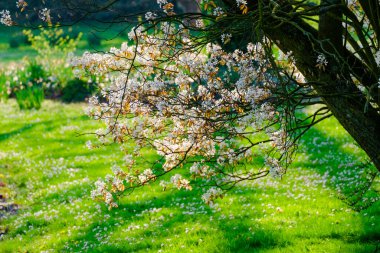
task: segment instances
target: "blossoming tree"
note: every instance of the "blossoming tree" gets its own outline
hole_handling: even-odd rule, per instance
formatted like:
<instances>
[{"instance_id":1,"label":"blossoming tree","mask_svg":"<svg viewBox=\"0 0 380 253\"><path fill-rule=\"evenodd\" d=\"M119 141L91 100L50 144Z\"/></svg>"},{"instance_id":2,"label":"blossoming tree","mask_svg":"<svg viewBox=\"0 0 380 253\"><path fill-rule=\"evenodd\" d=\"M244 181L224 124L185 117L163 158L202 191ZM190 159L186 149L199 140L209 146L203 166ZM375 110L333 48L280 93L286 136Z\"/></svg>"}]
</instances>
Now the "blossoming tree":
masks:
<instances>
[{"instance_id":1,"label":"blossoming tree","mask_svg":"<svg viewBox=\"0 0 380 253\"><path fill-rule=\"evenodd\" d=\"M125 167L113 167L113 175L98 181L92 195L96 198L100 197L111 207L117 207L115 199L119 196L151 183L168 174L172 174L170 182L160 181L164 188L169 184L181 189L189 190L200 186L207 189L202 197L205 202L212 205L214 200L223 196L223 192L242 181L255 179L271 174L277 177L285 173L302 135L315 124L330 116L334 115L368 155L374 165L380 170L380 111L379 107L380 71L380 4L378 0L323 0L319 1L299 0L222 0L194 2L198 11L175 13L175 3L167 0L157 0L158 10L146 12L143 17L129 33L130 41L105 53L86 53L81 57L72 59L71 63L79 74L88 73L110 77L112 83L102 94L102 98L94 97L90 100L89 115L106 123L107 127L96 132L100 143L87 143L90 149L111 141L119 142L125 155ZM113 0L101 4L90 11L69 6L86 14L108 10L119 1ZM41 19L49 23L54 22L55 10L41 9L39 13ZM2 11L1 22L6 25L16 24L8 11ZM159 157L153 161L142 155L147 147L156 150ZM127 22L133 15L119 14L108 22ZM320 104L310 116L301 111L306 106ZM146 160L146 167L136 163L137 158ZM26 1L19 1L20 8L26 8ZM183 167L187 169L188 173L183 173Z\"/></svg>"}]
</instances>

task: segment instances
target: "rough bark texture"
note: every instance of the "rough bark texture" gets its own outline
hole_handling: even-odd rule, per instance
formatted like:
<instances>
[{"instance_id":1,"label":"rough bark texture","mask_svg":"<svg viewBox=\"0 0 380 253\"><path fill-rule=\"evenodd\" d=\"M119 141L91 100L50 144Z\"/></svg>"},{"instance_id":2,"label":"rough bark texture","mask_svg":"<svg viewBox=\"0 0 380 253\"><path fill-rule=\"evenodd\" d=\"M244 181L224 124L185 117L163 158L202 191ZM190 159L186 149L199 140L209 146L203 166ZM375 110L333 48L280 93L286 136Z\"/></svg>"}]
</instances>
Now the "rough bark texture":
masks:
<instances>
[{"instance_id":1,"label":"rough bark texture","mask_svg":"<svg viewBox=\"0 0 380 253\"><path fill-rule=\"evenodd\" d=\"M292 51L297 63L297 67L309 81L315 82L314 88L323 99L331 111L342 125L357 142L368 155L380 172L380 115L370 106L365 114L364 111L366 101L354 84L342 78L342 67L334 58L329 58L329 63L324 71L319 69L315 66L318 55L318 51L323 52L322 48L312 40L310 36L317 38L317 31L298 19L297 24L304 29L305 33L291 25L286 23L275 28L271 27L264 28L265 32L272 40L276 42L281 49L286 52ZM352 94L347 96L343 94Z\"/></svg>"},{"instance_id":2,"label":"rough bark texture","mask_svg":"<svg viewBox=\"0 0 380 253\"><path fill-rule=\"evenodd\" d=\"M342 13L339 7L329 8L329 6L341 4L341 0L321 0L321 6L325 5L327 7L322 7L320 16L319 17L319 24L318 35L320 40L322 41L323 49L327 51L332 54L342 54L343 50L343 42L342 38L343 34L343 27L340 20L342 19Z\"/></svg>"}]
</instances>

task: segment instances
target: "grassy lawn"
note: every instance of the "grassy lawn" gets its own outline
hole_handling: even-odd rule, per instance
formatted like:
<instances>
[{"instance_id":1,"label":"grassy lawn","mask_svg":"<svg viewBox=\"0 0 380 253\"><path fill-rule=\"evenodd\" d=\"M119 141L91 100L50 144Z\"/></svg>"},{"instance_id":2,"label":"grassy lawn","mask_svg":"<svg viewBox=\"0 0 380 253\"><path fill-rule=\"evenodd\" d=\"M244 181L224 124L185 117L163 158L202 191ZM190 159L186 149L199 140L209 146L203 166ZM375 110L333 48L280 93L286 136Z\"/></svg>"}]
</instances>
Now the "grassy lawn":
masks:
<instances>
[{"instance_id":1,"label":"grassy lawn","mask_svg":"<svg viewBox=\"0 0 380 253\"><path fill-rule=\"evenodd\" d=\"M380 206L379 202L360 212L355 211L337 197L337 188L354 187L361 170L352 165L365 156L333 118L327 120L308 133L300 147L299 156L283 179L268 178L239 185L222 200L218 201L219 208L211 209L200 200L201 192L169 190L164 191L156 184L137 191L121 200L119 208L109 211L104 204L95 202L89 196L95 180L111 172L112 164L122 164L122 155L117 145L89 151L84 142L95 137L79 133L93 132L103 125L84 116L84 104L62 104L55 102L45 101L40 111L20 112L15 102L11 100L4 104L0 104L0 180L8 184L0 190L21 208L17 214L3 217L0 225L9 229L0 242L0 252L202 252L375 252L380 249Z\"/></svg>"}]
</instances>

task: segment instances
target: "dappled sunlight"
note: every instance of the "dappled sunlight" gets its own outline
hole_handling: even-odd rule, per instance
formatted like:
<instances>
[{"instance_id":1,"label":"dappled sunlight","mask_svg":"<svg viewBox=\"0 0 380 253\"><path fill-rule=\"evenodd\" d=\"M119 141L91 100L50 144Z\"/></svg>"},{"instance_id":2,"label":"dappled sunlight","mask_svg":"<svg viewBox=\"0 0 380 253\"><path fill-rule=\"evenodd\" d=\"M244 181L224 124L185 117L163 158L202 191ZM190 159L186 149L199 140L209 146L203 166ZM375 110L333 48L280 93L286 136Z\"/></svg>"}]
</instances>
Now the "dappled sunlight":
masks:
<instances>
[{"instance_id":1,"label":"dappled sunlight","mask_svg":"<svg viewBox=\"0 0 380 253\"><path fill-rule=\"evenodd\" d=\"M24 115L11 103L3 106L1 112L6 118L1 122L2 132L10 133L13 127L7 121L6 111L18 116L18 128L38 119L41 124L3 140L8 148L1 148L2 172L16 194L13 200L21 205L17 215L11 215L2 222L10 228L0 244L5 252L21 248L29 251L54 249L63 252L73 252L87 250L94 252L114 251L171 252L212 252L216 251L231 252L289 252L303 247L312 251L320 247L334 251L339 248L358 252L374 248L373 241L379 235L378 204L358 213L338 199L336 190L330 177L326 176L327 166L336 166L349 160L352 147L343 131L334 121L323 122L320 127L337 127L345 144L338 139L327 139L322 136L316 141L311 131L300 148L303 152L282 179L269 177L240 184L228 193L211 208L204 204L200 197L201 191L180 191L170 188L164 191L157 182L120 199L119 208L108 211L106 206L91 199L90 195L95 179L109 173L109 168L118 163L121 156L113 152L111 147L103 148L90 152L85 148L85 142L90 136L77 136L79 127L83 132L97 129L98 125L81 117L82 105L60 105L47 101L45 113ZM66 143L60 150L54 148L55 137ZM337 147L335 162L328 156L332 146ZM46 144L42 146L35 138L43 138ZM53 153L39 151L53 149ZM39 129L48 129L49 135ZM330 159L330 163L323 163L324 159ZM307 142L319 143L312 146ZM54 121L54 127L48 126ZM314 162L316 154L319 160Z\"/></svg>"}]
</instances>

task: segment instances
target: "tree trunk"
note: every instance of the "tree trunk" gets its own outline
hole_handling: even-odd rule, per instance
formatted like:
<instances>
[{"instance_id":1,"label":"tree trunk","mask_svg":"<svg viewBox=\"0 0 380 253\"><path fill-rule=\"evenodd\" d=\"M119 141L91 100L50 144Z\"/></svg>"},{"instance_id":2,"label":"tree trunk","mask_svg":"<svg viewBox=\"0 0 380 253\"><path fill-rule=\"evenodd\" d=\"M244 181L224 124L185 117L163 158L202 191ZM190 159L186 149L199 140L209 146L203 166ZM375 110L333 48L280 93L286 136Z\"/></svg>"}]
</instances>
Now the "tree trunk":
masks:
<instances>
[{"instance_id":1,"label":"tree trunk","mask_svg":"<svg viewBox=\"0 0 380 253\"><path fill-rule=\"evenodd\" d=\"M264 30L270 39L277 43L280 49L285 52L292 51L295 58L297 67L309 82L313 82L313 87L322 98L333 114L341 124L356 141L367 154L380 172L380 116L375 109L370 105L365 113L366 99L349 78L345 79L342 73L349 75L349 70L344 70L345 66L342 66L335 58L329 58L329 62L325 70L321 70L315 66L319 52L325 52L321 47L321 43L317 43L313 40L318 37L317 31L301 20L296 20L298 28L286 23L276 27L272 26L265 27ZM303 29L302 32L299 28Z\"/></svg>"},{"instance_id":2,"label":"tree trunk","mask_svg":"<svg viewBox=\"0 0 380 253\"><path fill-rule=\"evenodd\" d=\"M294 17L288 22L284 22L280 23L278 19L273 18L269 16L262 21L264 34L270 38L284 52L288 52L292 51L296 62L296 66L309 82L313 84L313 88L324 101L330 110L340 123L367 154L380 172L380 115L367 101L362 93L352 81L350 75L354 73L366 88L377 82L377 80L359 59L342 46L340 46L342 29L339 20L341 14L339 9L333 8L329 8L325 10L331 13L321 13L321 21L320 28L323 29L319 32L299 18ZM316 67L318 55L329 51L328 64L324 71ZM280 0L276 2L285 14L293 11L292 6L288 4L286 0ZM224 3L237 13L239 13L234 0L223 0ZM340 0L322 0L321 3L326 5L344 3ZM248 3L250 10L258 9L258 1L253 1ZM261 3L267 5L270 1ZM290 17L284 17L285 20ZM368 110L365 110L367 104Z\"/></svg>"}]
</instances>

